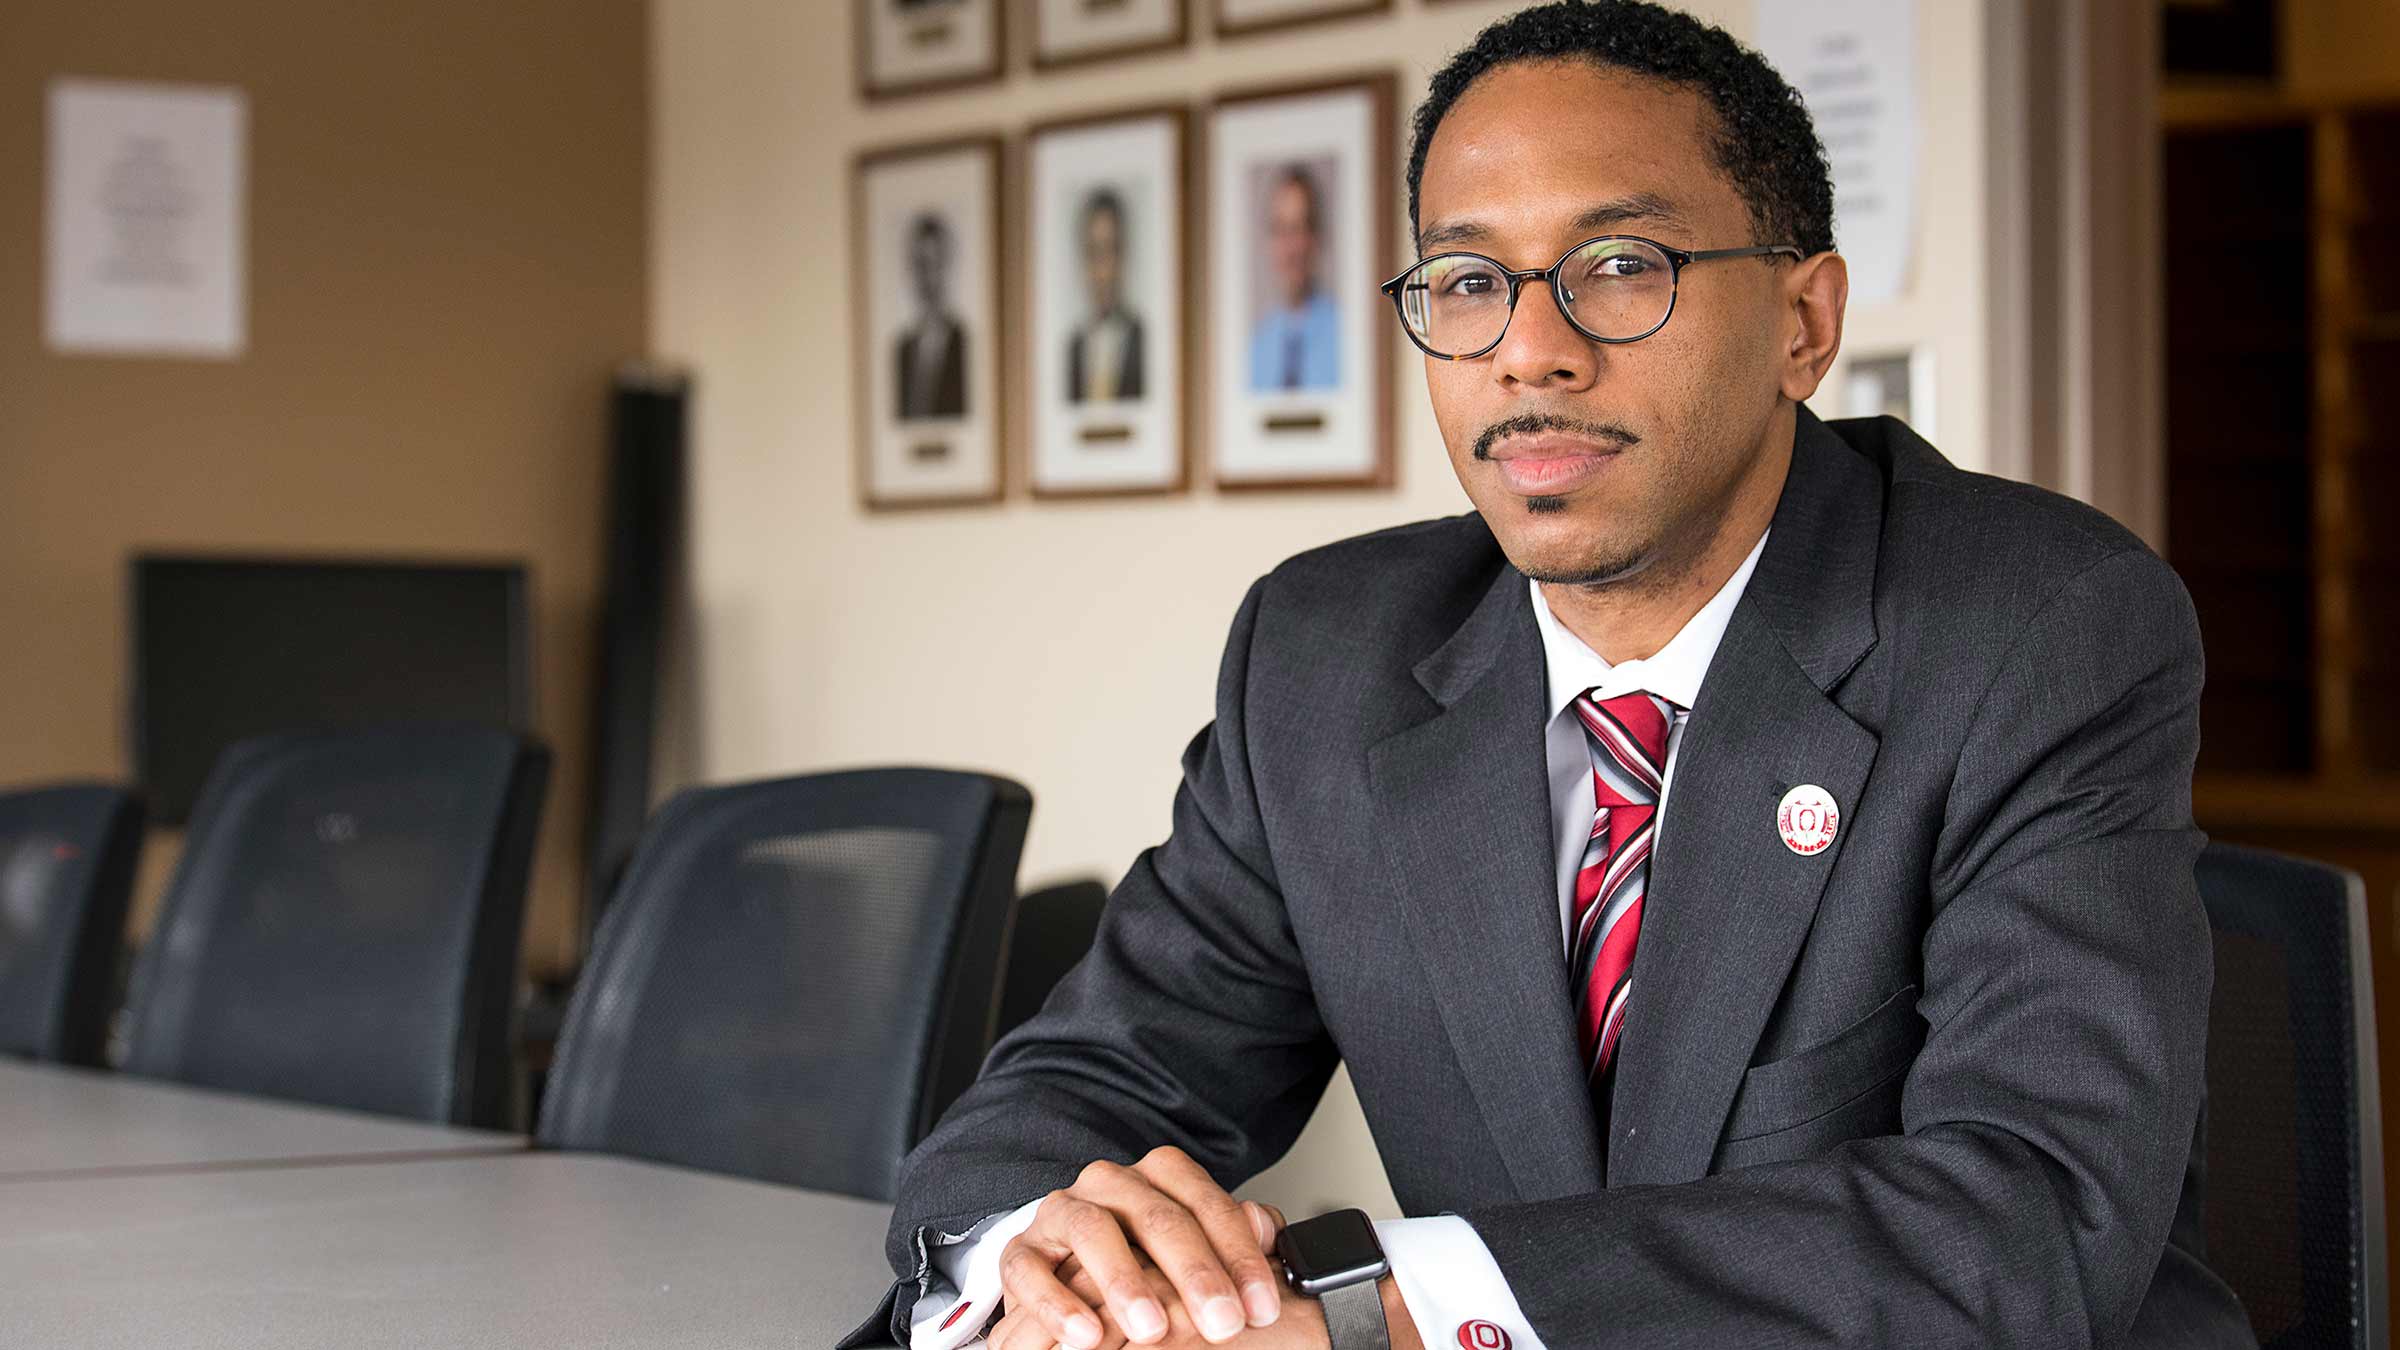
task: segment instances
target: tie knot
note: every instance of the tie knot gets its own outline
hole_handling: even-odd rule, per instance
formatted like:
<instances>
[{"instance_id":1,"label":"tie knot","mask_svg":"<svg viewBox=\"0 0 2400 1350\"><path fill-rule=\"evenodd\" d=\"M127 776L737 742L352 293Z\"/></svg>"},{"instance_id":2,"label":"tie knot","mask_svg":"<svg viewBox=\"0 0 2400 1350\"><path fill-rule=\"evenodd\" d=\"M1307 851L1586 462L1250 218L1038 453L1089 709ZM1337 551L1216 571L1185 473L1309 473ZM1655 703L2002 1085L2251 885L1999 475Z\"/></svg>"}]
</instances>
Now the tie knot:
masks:
<instances>
[{"instance_id":1,"label":"tie knot","mask_svg":"<svg viewBox=\"0 0 2400 1350\"><path fill-rule=\"evenodd\" d=\"M1578 696L1572 705L1584 727L1603 780L1619 780L1629 800L1655 799L1663 777L1669 737L1676 705L1662 697L1641 691L1604 699L1594 698L1594 690Z\"/></svg>"}]
</instances>

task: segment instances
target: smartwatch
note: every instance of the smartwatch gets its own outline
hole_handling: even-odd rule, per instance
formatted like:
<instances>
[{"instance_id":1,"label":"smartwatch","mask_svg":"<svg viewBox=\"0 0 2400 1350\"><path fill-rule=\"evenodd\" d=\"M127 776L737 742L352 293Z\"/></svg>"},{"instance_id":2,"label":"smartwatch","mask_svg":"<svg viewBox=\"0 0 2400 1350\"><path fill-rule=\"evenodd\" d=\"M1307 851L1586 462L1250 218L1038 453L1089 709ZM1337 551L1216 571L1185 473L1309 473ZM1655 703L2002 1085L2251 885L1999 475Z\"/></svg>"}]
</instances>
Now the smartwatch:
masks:
<instances>
[{"instance_id":1,"label":"smartwatch","mask_svg":"<svg viewBox=\"0 0 2400 1350\"><path fill-rule=\"evenodd\" d=\"M1287 1226L1278 1237L1277 1248L1288 1284L1298 1293L1319 1300L1325 1314L1332 1350L1389 1350L1389 1338L1378 1281L1390 1268L1367 1214L1357 1209L1344 1209Z\"/></svg>"}]
</instances>

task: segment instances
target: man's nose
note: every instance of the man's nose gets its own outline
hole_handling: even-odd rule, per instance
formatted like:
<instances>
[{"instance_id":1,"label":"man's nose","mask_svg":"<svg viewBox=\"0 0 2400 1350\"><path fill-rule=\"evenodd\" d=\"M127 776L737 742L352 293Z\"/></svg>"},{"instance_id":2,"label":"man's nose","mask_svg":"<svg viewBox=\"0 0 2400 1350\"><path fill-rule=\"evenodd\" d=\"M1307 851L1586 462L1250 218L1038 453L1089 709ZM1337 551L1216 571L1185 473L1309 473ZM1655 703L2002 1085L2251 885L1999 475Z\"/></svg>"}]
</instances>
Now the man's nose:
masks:
<instances>
[{"instance_id":1,"label":"man's nose","mask_svg":"<svg viewBox=\"0 0 2400 1350\"><path fill-rule=\"evenodd\" d=\"M1596 344L1568 321L1547 279L1537 279L1525 282L1501 341L1491 354L1493 378L1505 385L1544 388L1578 388L1588 385L1596 375L1599 362Z\"/></svg>"}]
</instances>

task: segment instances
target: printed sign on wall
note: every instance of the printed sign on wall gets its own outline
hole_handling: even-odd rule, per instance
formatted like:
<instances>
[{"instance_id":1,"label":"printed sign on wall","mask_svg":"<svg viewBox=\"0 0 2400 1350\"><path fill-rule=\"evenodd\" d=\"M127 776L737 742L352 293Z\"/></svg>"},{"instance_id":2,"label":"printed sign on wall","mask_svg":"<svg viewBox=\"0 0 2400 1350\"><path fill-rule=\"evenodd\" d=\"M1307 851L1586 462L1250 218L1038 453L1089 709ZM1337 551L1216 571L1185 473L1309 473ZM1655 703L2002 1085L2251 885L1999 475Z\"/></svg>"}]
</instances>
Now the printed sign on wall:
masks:
<instances>
[{"instance_id":1,"label":"printed sign on wall","mask_svg":"<svg viewBox=\"0 0 2400 1350\"><path fill-rule=\"evenodd\" d=\"M233 88L60 79L49 90L46 336L53 351L237 358L246 345L245 97Z\"/></svg>"}]
</instances>

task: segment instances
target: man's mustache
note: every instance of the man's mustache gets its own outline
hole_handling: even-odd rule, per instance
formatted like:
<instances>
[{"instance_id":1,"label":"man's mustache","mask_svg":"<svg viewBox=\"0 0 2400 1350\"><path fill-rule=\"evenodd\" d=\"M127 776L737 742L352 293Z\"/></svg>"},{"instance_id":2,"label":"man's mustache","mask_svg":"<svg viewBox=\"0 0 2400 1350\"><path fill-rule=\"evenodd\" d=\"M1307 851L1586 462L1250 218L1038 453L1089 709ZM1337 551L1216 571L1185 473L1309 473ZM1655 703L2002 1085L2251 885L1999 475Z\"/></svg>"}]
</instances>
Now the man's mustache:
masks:
<instances>
[{"instance_id":1,"label":"man's mustache","mask_svg":"<svg viewBox=\"0 0 2400 1350\"><path fill-rule=\"evenodd\" d=\"M1527 413L1503 419L1486 427L1473 446L1473 458L1488 461L1492 449L1501 441L1515 435L1560 432L1615 443L1622 449L1640 442L1638 434L1615 424L1585 421L1548 414Z\"/></svg>"}]
</instances>

